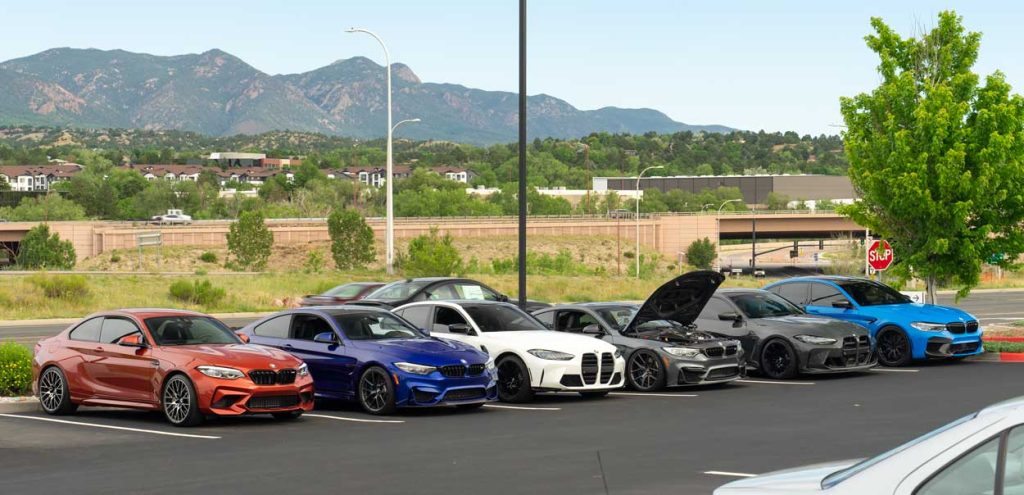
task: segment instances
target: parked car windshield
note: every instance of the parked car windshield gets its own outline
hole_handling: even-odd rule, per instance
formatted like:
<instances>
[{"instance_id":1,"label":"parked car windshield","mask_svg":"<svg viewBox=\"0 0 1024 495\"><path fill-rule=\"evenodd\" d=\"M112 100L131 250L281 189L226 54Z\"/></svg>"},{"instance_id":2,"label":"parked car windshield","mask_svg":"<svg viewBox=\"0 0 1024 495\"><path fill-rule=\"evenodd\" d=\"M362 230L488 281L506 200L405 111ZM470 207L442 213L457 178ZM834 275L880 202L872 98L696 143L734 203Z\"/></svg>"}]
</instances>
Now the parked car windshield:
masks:
<instances>
[{"instance_id":1,"label":"parked car windshield","mask_svg":"<svg viewBox=\"0 0 1024 495\"><path fill-rule=\"evenodd\" d=\"M347 312L337 314L333 316L335 322L349 340L369 340L425 338L424 335L401 319L389 313L383 312L351 313Z\"/></svg>"},{"instance_id":2,"label":"parked car windshield","mask_svg":"<svg viewBox=\"0 0 1024 495\"><path fill-rule=\"evenodd\" d=\"M184 345L217 344L237 344L242 342L237 335L228 327L214 318L202 316L189 316L178 316L156 317L145 319L145 324L149 329L157 345L167 346Z\"/></svg>"},{"instance_id":3,"label":"parked car windshield","mask_svg":"<svg viewBox=\"0 0 1024 495\"><path fill-rule=\"evenodd\" d=\"M801 310L781 297L771 293L743 293L741 294L730 294L728 297L747 317L753 319L785 316L803 314Z\"/></svg>"},{"instance_id":4,"label":"parked car windshield","mask_svg":"<svg viewBox=\"0 0 1024 495\"><path fill-rule=\"evenodd\" d=\"M355 297L364 289L365 285L359 284L347 284L335 287L323 293L324 296L348 298Z\"/></svg>"},{"instance_id":5,"label":"parked car windshield","mask_svg":"<svg viewBox=\"0 0 1024 495\"><path fill-rule=\"evenodd\" d=\"M430 283L426 281L398 281L384 286L369 294L365 299L376 300L387 300L394 301L407 299Z\"/></svg>"},{"instance_id":6,"label":"parked car windshield","mask_svg":"<svg viewBox=\"0 0 1024 495\"><path fill-rule=\"evenodd\" d=\"M628 306L622 306L620 307L614 307L602 308L597 310L597 314L615 330L622 330L632 319L638 310L636 307Z\"/></svg>"},{"instance_id":7,"label":"parked car windshield","mask_svg":"<svg viewBox=\"0 0 1024 495\"><path fill-rule=\"evenodd\" d=\"M550 330L533 317L515 307L501 304L480 305L465 305L464 309L476 323L480 330L485 332Z\"/></svg>"},{"instance_id":8,"label":"parked car windshield","mask_svg":"<svg viewBox=\"0 0 1024 495\"><path fill-rule=\"evenodd\" d=\"M868 281L851 281L839 283L840 287L846 291L859 305L864 306L899 304L903 304L911 302L910 298L887 286L876 282Z\"/></svg>"}]
</instances>

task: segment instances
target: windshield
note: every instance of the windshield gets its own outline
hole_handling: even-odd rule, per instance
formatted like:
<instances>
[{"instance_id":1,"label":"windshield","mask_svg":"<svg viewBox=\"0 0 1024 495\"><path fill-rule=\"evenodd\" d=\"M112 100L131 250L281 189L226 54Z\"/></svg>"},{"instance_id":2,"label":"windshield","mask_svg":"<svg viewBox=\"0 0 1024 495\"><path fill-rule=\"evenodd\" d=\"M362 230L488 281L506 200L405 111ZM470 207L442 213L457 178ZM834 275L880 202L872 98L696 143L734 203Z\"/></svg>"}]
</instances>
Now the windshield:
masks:
<instances>
[{"instance_id":1,"label":"windshield","mask_svg":"<svg viewBox=\"0 0 1024 495\"><path fill-rule=\"evenodd\" d=\"M849 467L831 474L823 479L821 485L823 490L828 489L865 470L897 454L944 432L969 421L977 417L977 412L959 419L939 428L914 439L897 447L872 458L866 459Z\"/></svg>"},{"instance_id":2,"label":"windshield","mask_svg":"<svg viewBox=\"0 0 1024 495\"><path fill-rule=\"evenodd\" d=\"M613 307L599 309L596 311L601 318L607 322L609 326L616 330L622 330L632 319L638 310L637 307L625 306Z\"/></svg>"},{"instance_id":3,"label":"windshield","mask_svg":"<svg viewBox=\"0 0 1024 495\"><path fill-rule=\"evenodd\" d=\"M430 283L426 281L399 281L384 286L369 294L365 299L376 300L391 300L391 301L407 299Z\"/></svg>"},{"instance_id":4,"label":"windshield","mask_svg":"<svg viewBox=\"0 0 1024 495\"><path fill-rule=\"evenodd\" d=\"M801 310L781 297L771 293L744 293L729 295L728 297L747 317L753 319L794 315L803 314Z\"/></svg>"},{"instance_id":5,"label":"windshield","mask_svg":"<svg viewBox=\"0 0 1024 495\"><path fill-rule=\"evenodd\" d=\"M910 299L897 291L885 285L871 281L853 281L839 283L840 287L844 289L859 305L866 306L896 304L902 304L909 303Z\"/></svg>"},{"instance_id":6,"label":"windshield","mask_svg":"<svg viewBox=\"0 0 1024 495\"><path fill-rule=\"evenodd\" d=\"M416 338L424 338L424 335L401 319L389 313L383 312L351 313L348 312L334 315L333 319L348 339L353 340L411 339Z\"/></svg>"},{"instance_id":7,"label":"windshield","mask_svg":"<svg viewBox=\"0 0 1024 495\"><path fill-rule=\"evenodd\" d=\"M228 327L214 318L202 316L171 316L167 317L157 317L146 319L145 324L149 328L156 345L166 346L210 344L235 344L242 343L236 334Z\"/></svg>"},{"instance_id":8,"label":"windshield","mask_svg":"<svg viewBox=\"0 0 1024 495\"><path fill-rule=\"evenodd\" d=\"M464 309L476 323L482 332L550 330L530 315L513 306L501 304L489 304L487 305L465 305Z\"/></svg>"},{"instance_id":9,"label":"windshield","mask_svg":"<svg viewBox=\"0 0 1024 495\"><path fill-rule=\"evenodd\" d=\"M367 286L363 284L347 284L335 287L323 293L322 295L326 296L348 298L355 297Z\"/></svg>"}]
</instances>

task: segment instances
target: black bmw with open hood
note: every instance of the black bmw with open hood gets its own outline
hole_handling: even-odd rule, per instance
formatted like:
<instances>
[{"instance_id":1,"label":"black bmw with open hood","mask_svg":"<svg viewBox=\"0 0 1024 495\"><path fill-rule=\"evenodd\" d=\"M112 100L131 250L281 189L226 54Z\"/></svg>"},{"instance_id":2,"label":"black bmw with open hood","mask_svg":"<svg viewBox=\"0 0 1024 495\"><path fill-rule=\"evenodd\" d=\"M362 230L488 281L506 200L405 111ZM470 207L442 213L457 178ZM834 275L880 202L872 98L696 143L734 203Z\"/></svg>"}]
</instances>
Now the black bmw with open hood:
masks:
<instances>
[{"instance_id":1,"label":"black bmw with open hood","mask_svg":"<svg viewBox=\"0 0 1024 495\"><path fill-rule=\"evenodd\" d=\"M680 276L661 286L641 305L613 302L602 302L562 305L535 311L534 315L554 330L587 334L611 343L620 349L626 360L626 382L635 390L652 391L669 386L728 382L740 378L745 371L742 345L739 341L717 337L701 330L693 324L725 277L712 271L693 271Z\"/></svg>"}]
</instances>

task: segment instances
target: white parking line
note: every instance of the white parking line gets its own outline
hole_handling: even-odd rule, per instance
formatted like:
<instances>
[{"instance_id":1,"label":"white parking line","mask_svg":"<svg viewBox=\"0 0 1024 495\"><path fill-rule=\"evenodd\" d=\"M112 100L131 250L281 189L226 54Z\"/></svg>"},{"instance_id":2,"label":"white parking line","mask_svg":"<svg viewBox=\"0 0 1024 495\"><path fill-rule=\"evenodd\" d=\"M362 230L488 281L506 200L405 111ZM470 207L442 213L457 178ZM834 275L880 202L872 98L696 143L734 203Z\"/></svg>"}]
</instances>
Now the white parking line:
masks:
<instances>
[{"instance_id":1,"label":"white parking line","mask_svg":"<svg viewBox=\"0 0 1024 495\"><path fill-rule=\"evenodd\" d=\"M321 414L310 414L308 413L303 416L308 417L330 419L342 421L369 423L404 423L404 420L382 420L366 419L345 417Z\"/></svg>"},{"instance_id":2,"label":"white parking line","mask_svg":"<svg viewBox=\"0 0 1024 495\"><path fill-rule=\"evenodd\" d=\"M921 370L915 369L905 369L883 368L872 368L868 371L875 372L891 372L912 373L916 373Z\"/></svg>"},{"instance_id":3,"label":"white parking line","mask_svg":"<svg viewBox=\"0 0 1024 495\"><path fill-rule=\"evenodd\" d=\"M612 392L608 395L629 396L654 397L698 397L698 394L680 394L658 393L641 393L619 392Z\"/></svg>"},{"instance_id":4,"label":"white parking line","mask_svg":"<svg viewBox=\"0 0 1024 495\"><path fill-rule=\"evenodd\" d=\"M527 410L550 411L559 411L562 409L558 407L534 407L516 406L512 406L492 404L486 404L482 407L493 408L505 409L520 410Z\"/></svg>"},{"instance_id":5,"label":"white parking line","mask_svg":"<svg viewBox=\"0 0 1024 495\"><path fill-rule=\"evenodd\" d=\"M702 474L719 476L738 477L747 478L756 476L756 474L744 473L733 472L723 471L706 471Z\"/></svg>"},{"instance_id":6,"label":"white parking line","mask_svg":"<svg viewBox=\"0 0 1024 495\"><path fill-rule=\"evenodd\" d=\"M5 417L43 421L65 424L119 430L170 436L206 439L220 439L221 437L217 436L199 435L193 434L177 433L161 431L99 424L55 419L42 417L13 414L0 414L0 417Z\"/></svg>"},{"instance_id":7,"label":"white parking line","mask_svg":"<svg viewBox=\"0 0 1024 495\"><path fill-rule=\"evenodd\" d=\"M752 384L760 384L783 385L815 385L815 382L784 381L766 380L757 380L742 379L734 381L737 383Z\"/></svg>"}]
</instances>

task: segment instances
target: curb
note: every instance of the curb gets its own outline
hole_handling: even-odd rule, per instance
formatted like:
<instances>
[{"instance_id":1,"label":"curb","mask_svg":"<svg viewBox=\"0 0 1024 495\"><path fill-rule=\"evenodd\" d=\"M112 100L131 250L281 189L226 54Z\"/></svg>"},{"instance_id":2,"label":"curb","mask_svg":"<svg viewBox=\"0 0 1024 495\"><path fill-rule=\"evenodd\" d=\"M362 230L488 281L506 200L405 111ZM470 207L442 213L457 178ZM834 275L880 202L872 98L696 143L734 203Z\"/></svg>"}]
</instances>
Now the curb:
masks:
<instances>
[{"instance_id":1,"label":"curb","mask_svg":"<svg viewBox=\"0 0 1024 495\"><path fill-rule=\"evenodd\" d=\"M1024 352L1000 352L999 355L999 361L1004 362L1024 362Z\"/></svg>"},{"instance_id":2,"label":"curb","mask_svg":"<svg viewBox=\"0 0 1024 495\"><path fill-rule=\"evenodd\" d=\"M19 397L16 399L25 399L8 402L0 402L0 413L5 414L10 414L34 412L40 410L39 400L35 397Z\"/></svg>"}]
</instances>

